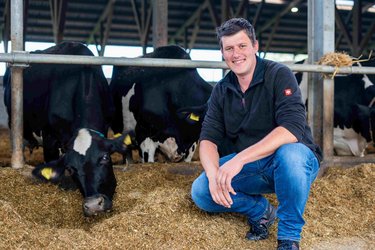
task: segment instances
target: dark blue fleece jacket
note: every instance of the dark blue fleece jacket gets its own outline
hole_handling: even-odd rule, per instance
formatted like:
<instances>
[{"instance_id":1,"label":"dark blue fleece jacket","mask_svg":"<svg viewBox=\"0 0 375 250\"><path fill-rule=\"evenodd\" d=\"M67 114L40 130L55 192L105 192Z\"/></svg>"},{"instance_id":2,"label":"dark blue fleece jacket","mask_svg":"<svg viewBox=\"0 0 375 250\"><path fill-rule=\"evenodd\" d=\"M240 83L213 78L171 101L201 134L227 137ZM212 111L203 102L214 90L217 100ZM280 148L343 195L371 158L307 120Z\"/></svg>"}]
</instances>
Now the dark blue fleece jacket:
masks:
<instances>
[{"instance_id":1,"label":"dark blue fleece jacket","mask_svg":"<svg viewBox=\"0 0 375 250\"><path fill-rule=\"evenodd\" d=\"M257 62L253 78L249 87L244 94L240 88L236 75L231 71L219 82L215 86L208 102L208 110L202 125L200 140L208 140L221 147L223 143L230 144L230 148L235 152L239 152L261 140L276 127L281 126L285 128L289 131L302 143L311 149L321 162L322 156L321 149L313 141L310 129L306 120L306 113L304 105L301 98L301 93L294 75L288 67L279 63L257 57Z\"/></svg>"}]
</instances>

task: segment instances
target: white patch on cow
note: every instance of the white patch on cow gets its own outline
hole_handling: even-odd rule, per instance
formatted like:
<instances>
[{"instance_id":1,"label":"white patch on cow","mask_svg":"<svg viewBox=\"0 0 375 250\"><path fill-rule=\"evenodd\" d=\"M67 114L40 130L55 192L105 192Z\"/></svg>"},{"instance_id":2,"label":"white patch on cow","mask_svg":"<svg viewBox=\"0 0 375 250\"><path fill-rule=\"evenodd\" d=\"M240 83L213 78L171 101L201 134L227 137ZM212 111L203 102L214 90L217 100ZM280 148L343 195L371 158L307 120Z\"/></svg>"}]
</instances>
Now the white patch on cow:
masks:
<instances>
[{"instance_id":1,"label":"white patch on cow","mask_svg":"<svg viewBox=\"0 0 375 250\"><path fill-rule=\"evenodd\" d=\"M363 157L366 149L368 145L365 138L363 137L358 133L357 133L352 129L344 128L346 129L334 128L334 149L337 155L343 156L345 155L349 156L352 155L356 156Z\"/></svg>"},{"instance_id":2,"label":"white patch on cow","mask_svg":"<svg viewBox=\"0 0 375 250\"><path fill-rule=\"evenodd\" d=\"M196 142L194 143L193 143L191 147L189 149L188 154L184 160L186 162L191 162L192 158L193 157L195 152L197 148L197 142Z\"/></svg>"},{"instance_id":3,"label":"white patch on cow","mask_svg":"<svg viewBox=\"0 0 375 250\"><path fill-rule=\"evenodd\" d=\"M169 159L173 162L177 162L183 158L184 156L184 154L178 154L178 146L174 137L168 137L163 143L159 143L160 150L166 155L168 159Z\"/></svg>"},{"instance_id":4,"label":"white patch on cow","mask_svg":"<svg viewBox=\"0 0 375 250\"><path fill-rule=\"evenodd\" d=\"M135 82L132 87L128 92L126 96L122 97L122 108L123 122L124 130L127 131L131 130L135 130L136 125L137 123L132 112L130 111L129 104L130 98L134 95L135 91L134 90L135 86Z\"/></svg>"},{"instance_id":5,"label":"white patch on cow","mask_svg":"<svg viewBox=\"0 0 375 250\"><path fill-rule=\"evenodd\" d=\"M158 146L158 142L154 142L153 140L148 137L140 144L142 158L142 162L145 162L144 159L144 154L145 152L148 153L148 160L147 162L154 162L155 152Z\"/></svg>"},{"instance_id":6,"label":"white patch on cow","mask_svg":"<svg viewBox=\"0 0 375 250\"><path fill-rule=\"evenodd\" d=\"M363 78L361 79L364 81L365 85L365 89L373 85L374 85L366 74L365 74Z\"/></svg>"},{"instance_id":7,"label":"white patch on cow","mask_svg":"<svg viewBox=\"0 0 375 250\"><path fill-rule=\"evenodd\" d=\"M85 156L88 149L91 145L92 141L92 137L88 131L87 129L80 129L77 136L74 141L73 150L84 156Z\"/></svg>"}]
</instances>

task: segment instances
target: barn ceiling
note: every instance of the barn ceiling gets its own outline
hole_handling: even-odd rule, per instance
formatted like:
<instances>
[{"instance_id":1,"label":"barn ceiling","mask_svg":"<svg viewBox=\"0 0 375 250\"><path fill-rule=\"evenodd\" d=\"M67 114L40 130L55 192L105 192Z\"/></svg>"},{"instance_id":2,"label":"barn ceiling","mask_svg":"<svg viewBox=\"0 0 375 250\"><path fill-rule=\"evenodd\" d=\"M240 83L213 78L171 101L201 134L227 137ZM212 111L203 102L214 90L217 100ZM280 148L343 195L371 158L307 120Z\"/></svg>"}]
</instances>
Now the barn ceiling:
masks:
<instances>
[{"instance_id":1,"label":"barn ceiling","mask_svg":"<svg viewBox=\"0 0 375 250\"><path fill-rule=\"evenodd\" d=\"M167 20L168 24L168 43L176 43L186 48L205 49L218 49L215 33L215 29L226 17L241 16L248 18L255 26L262 51L274 52L307 53L307 0L254 1L250 0L192 0L186 1L168 0ZM97 48L102 48L107 45L152 46L152 21L153 23L151 0L29 0L25 0L25 40L34 42L81 41L85 43L101 45ZM375 13L371 11L371 7L375 4L374 0L356 0L352 10L336 9L336 30L336 50L345 50L349 52L354 49L361 48L360 52L373 49L375 45ZM9 41L9 0L0 0L0 14L1 40ZM290 12L291 7L298 7L298 12ZM278 4L268 3L277 2Z\"/></svg>"}]
</instances>

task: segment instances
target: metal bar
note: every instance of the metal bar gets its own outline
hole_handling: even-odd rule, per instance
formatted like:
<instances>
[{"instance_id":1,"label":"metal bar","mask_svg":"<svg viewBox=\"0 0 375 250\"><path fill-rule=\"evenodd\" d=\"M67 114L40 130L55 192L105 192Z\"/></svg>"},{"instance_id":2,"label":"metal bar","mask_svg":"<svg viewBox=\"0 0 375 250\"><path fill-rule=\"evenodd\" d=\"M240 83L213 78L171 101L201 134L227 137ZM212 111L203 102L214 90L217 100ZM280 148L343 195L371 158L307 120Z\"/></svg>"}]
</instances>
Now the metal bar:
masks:
<instances>
[{"instance_id":1,"label":"metal bar","mask_svg":"<svg viewBox=\"0 0 375 250\"><path fill-rule=\"evenodd\" d=\"M12 158L11 160L13 168L18 169L22 168L24 165L23 150L22 145L23 147L23 70L22 66L13 65L12 69L11 88L11 122L12 154ZM23 42L23 0L12 0L11 3L11 30L12 52L17 51L21 51L24 49Z\"/></svg>"},{"instance_id":2,"label":"metal bar","mask_svg":"<svg viewBox=\"0 0 375 250\"><path fill-rule=\"evenodd\" d=\"M133 66L158 67L187 68L211 68L226 69L228 68L225 62L213 61L190 60L178 59L144 58L105 57L64 55L38 54L34 54L14 52L12 53L0 53L0 62L29 64L34 63L39 63L44 64L48 63L59 64L76 64L99 65ZM331 73L335 72L338 74L375 74L375 67L360 67L356 66L350 67L340 67L336 68L332 66L327 66L312 64L295 64L285 63L285 65L295 72L312 72Z\"/></svg>"},{"instance_id":3,"label":"metal bar","mask_svg":"<svg viewBox=\"0 0 375 250\"><path fill-rule=\"evenodd\" d=\"M333 158L334 152L333 138L334 118L334 80L325 78L323 81L323 114L322 119L323 134L322 147L324 158L329 159ZM321 7L323 15L323 27L321 31L323 34L321 44L322 42L322 53L325 54L334 51L335 39L335 21L331 18L335 12L335 4L330 1L324 1Z\"/></svg>"}]
</instances>

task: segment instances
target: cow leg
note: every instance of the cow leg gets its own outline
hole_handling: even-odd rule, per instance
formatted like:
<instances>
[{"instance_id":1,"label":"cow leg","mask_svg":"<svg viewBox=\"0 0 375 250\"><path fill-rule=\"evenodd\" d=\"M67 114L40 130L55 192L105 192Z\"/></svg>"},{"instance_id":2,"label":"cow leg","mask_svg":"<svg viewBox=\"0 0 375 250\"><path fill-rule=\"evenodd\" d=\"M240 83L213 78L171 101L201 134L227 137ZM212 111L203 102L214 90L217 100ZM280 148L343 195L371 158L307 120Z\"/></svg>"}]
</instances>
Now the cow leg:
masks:
<instances>
[{"instance_id":1,"label":"cow leg","mask_svg":"<svg viewBox=\"0 0 375 250\"><path fill-rule=\"evenodd\" d=\"M47 162L49 162L58 159L60 154L58 141L57 140L52 134L44 130L42 135L43 137L43 147L44 161Z\"/></svg>"},{"instance_id":2,"label":"cow leg","mask_svg":"<svg viewBox=\"0 0 375 250\"><path fill-rule=\"evenodd\" d=\"M197 144L198 145L196 141L189 149L188 154L184 160L186 162L191 162L192 159L197 148Z\"/></svg>"},{"instance_id":3,"label":"cow leg","mask_svg":"<svg viewBox=\"0 0 375 250\"><path fill-rule=\"evenodd\" d=\"M155 152L158 146L158 144L150 139L151 138L146 138L140 145L142 158L142 162L154 162L155 154Z\"/></svg>"}]
</instances>

